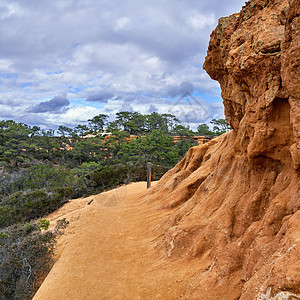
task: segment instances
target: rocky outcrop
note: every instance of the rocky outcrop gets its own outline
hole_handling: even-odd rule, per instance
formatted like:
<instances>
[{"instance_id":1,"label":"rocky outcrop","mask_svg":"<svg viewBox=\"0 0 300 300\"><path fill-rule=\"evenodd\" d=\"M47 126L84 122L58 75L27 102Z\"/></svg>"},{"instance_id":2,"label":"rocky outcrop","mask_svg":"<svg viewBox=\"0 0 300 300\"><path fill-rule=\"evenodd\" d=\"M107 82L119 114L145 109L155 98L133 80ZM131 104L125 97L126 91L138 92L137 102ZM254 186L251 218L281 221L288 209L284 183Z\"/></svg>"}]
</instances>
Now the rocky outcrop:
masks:
<instances>
[{"instance_id":1,"label":"rocky outcrop","mask_svg":"<svg viewBox=\"0 0 300 300\"><path fill-rule=\"evenodd\" d=\"M290 295L288 299L298 299L296 295L300 295L300 61L300 6L298 0L251 0L242 8L241 12L219 20L219 24L212 34L204 66L209 75L220 83L225 110L225 117L234 130L206 144L190 149L185 158L173 169L168 172L151 192L147 200L157 203L159 209L169 210L169 216L156 231L158 235L156 246L169 260L176 259L191 260L193 264L199 264L199 270L192 279L195 288L193 294L196 299L276 299L277 295Z\"/></svg>"}]
</instances>

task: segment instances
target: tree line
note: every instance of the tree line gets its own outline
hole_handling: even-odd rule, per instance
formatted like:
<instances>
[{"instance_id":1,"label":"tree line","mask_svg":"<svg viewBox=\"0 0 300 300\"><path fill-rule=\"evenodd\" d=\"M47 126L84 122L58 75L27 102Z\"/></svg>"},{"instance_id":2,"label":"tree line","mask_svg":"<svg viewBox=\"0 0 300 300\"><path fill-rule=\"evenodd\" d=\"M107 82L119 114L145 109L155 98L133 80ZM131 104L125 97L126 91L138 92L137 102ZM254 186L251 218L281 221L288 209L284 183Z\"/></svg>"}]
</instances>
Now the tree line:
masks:
<instances>
[{"instance_id":1,"label":"tree line","mask_svg":"<svg viewBox=\"0 0 300 300\"><path fill-rule=\"evenodd\" d=\"M141 135L149 133L155 130L160 130L165 133L173 135L188 136L195 134L213 136L218 136L230 130L230 127L224 119L214 119L211 121L212 129L206 124L200 124L196 131L192 131L188 126L183 126L175 116L171 114L161 114L154 112L148 115L144 115L137 112L130 112L126 111L124 112L118 112L115 117L115 121L108 122L108 116L104 114L100 114L88 120L88 125L77 125L74 129L64 126L59 126L58 129L59 134L66 136L78 135L83 136L89 134L100 134L105 128L108 132L115 133L120 131L124 131L132 135Z\"/></svg>"},{"instance_id":2,"label":"tree line","mask_svg":"<svg viewBox=\"0 0 300 300\"><path fill-rule=\"evenodd\" d=\"M11 120L0 121L0 160L8 162L15 166L19 163L33 158L42 159L53 159L61 156L65 157L66 151L71 148L76 151L72 153L73 160L79 159L79 162L83 162L82 151L86 151L90 147L93 156L99 158L101 148L110 148L110 142L103 144L103 140L99 145L99 141L94 139L91 143L87 140L83 141L81 139L89 134L100 136L104 129L114 135L118 141L120 136L133 135L140 136L150 134L155 131L165 135L175 135L189 138L194 135L217 136L231 129L224 119L215 120L211 120L212 128L211 130L207 124L200 124L195 132L187 126L182 125L174 115L153 113L147 115L143 115L137 112L118 112L114 121L108 123L108 115L100 114L87 121L89 125L78 125L73 128L61 125L56 131L51 129L47 130L42 130L37 126L31 126Z\"/></svg>"}]
</instances>

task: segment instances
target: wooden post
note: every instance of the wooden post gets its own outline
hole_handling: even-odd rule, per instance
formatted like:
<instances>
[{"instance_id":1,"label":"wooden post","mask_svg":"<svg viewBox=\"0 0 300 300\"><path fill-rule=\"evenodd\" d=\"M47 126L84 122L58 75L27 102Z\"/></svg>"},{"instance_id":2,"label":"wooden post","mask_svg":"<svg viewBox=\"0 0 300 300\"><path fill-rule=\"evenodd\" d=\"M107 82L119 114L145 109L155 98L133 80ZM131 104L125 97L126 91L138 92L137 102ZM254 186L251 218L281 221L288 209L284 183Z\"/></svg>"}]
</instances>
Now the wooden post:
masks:
<instances>
[{"instance_id":1,"label":"wooden post","mask_svg":"<svg viewBox=\"0 0 300 300\"><path fill-rule=\"evenodd\" d=\"M148 190L151 186L151 169L152 163L148 162L147 165L147 188Z\"/></svg>"}]
</instances>

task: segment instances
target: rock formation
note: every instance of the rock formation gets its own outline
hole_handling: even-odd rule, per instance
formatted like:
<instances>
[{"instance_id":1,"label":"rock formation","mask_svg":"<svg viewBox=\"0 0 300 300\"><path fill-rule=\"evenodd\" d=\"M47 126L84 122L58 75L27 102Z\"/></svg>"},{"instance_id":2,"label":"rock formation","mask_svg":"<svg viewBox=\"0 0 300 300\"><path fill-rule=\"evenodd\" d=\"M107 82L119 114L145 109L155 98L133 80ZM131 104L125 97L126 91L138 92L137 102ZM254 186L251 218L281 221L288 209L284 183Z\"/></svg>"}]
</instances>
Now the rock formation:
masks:
<instances>
[{"instance_id":1,"label":"rock formation","mask_svg":"<svg viewBox=\"0 0 300 300\"><path fill-rule=\"evenodd\" d=\"M178 165L167 173L150 193L148 200L156 203L159 209L169 210L169 216L156 231L158 235L156 246L169 260L179 259L188 260L199 266L199 272L194 276L195 290L193 296L198 299L300 299L300 273L300 15L299 0L251 0L242 8L241 12L219 20L219 24L212 34L204 66L209 75L220 83L225 110L225 117L234 130L206 144L192 148Z\"/></svg>"}]
</instances>

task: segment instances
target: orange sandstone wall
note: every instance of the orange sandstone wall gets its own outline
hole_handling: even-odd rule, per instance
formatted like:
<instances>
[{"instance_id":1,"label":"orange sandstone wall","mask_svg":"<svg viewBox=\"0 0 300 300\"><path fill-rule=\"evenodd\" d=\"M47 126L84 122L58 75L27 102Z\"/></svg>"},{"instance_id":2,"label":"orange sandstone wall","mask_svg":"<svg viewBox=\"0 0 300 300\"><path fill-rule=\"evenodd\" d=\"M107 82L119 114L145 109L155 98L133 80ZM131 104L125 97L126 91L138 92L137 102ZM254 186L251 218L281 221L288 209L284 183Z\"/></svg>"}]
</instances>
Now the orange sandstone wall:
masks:
<instances>
[{"instance_id":1,"label":"orange sandstone wall","mask_svg":"<svg viewBox=\"0 0 300 300\"><path fill-rule=\"evenodd\" d=\"M147 200L157 203L158 209L170 210L169 217L154 231L158 233L157 247L167 259L191 260L191 263L199 265L199 272L194 276L195 299L269 299L273 296L280 295L285 299L299 299L296 294L300 295L300 100L300 21L299 17L300 5L298 0L250 0L239 13L219 20L219 24L212 34L204 66L209 75L221 84L226 118L234 130L203 145L192 148L178 165L167 173L162 179L150 192ZM293 294L295 298L287 298Z\"/></svg>"}]
</instances>

